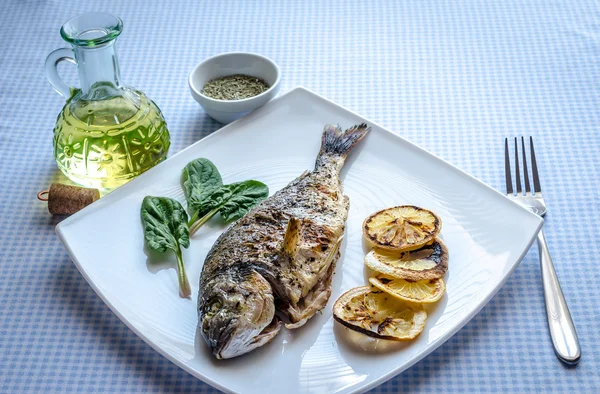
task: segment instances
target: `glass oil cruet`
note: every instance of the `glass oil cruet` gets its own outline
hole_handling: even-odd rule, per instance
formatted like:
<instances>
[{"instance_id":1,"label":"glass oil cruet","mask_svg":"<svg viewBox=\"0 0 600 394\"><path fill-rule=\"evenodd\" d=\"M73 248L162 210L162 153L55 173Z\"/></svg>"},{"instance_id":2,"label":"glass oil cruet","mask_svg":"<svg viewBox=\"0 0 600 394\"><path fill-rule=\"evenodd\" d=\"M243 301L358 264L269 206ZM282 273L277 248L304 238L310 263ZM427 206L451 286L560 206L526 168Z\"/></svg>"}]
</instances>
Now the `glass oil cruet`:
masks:
<instances>
[{"instance_id":1,"label":"glass oil cruet","mask_svg":"<svg viewBox=\"0 0 600 394\"><path fill-rule=\"evenodd\" d=\"M49 82L67 101L57 118L53 142L55 159L60 170L72 181L85 186L106 189L118 187L166 158L170 143L170 137L165 120L158 106L142 92L122 84L115 48L116 39L122 31L123 24L120 18L109 14L93 12L80 15L65 23L60 30L62 38L73 47L54 50L46 59L46 72ZM56 71L58 63L65 60L77 64L80 88L73 88L63 82Z\"/></svg>"}]
</instances>

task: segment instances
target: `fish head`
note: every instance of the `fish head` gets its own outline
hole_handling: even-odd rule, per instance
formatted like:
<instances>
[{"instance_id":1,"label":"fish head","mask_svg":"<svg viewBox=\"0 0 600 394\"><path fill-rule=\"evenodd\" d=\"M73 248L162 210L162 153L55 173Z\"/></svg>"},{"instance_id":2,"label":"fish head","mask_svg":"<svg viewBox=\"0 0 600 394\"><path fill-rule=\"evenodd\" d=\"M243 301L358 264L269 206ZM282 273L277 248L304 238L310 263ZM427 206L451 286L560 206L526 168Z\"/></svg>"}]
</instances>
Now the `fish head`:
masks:
<instances>
[{"instance_id":1,"label":"fish head","mask_svg":"<svg viewBox=\"0 0 600 394\"><path fill-rule=\"evenodd\" d=\"M271 287L264 277L253 269L230 269L219 274L202 285L199 301L199 323L202 335L214 356L219 359L231 358L248 352L268 342L276 336L281 327L281 323L275 315L275 305Z\"/></svg>"}]
</instances>

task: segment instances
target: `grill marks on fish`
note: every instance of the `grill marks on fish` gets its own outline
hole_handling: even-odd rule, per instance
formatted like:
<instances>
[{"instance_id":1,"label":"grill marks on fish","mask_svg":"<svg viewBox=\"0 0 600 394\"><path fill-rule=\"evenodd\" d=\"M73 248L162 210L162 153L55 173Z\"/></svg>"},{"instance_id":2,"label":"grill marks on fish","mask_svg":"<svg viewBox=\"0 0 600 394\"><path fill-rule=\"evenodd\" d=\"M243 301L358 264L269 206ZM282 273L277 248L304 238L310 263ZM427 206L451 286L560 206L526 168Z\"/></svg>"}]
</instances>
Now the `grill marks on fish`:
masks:
<instances>
[{"instance_id":1,"label":"grill marks on fish","mask_svg":"<svg viewBox=\"0 0 600 394\"><path fill-rule=\"evenodd\" d=\"M322 146L313 171L304 173L228 228L217 240L206 258L200 281L199 316L202 333L217 358L225 358L244 353L265 343L277 334L280 327L274 315L275 307L288 316L287 328L298 328L327 304L331 290L331 278L340 254L339 250L343 235L350 202L343 194L339 173L349 150L370 130L363 124L344 131L338 127L326 125L323 135ZM210 313L213 309L218 309L222 322ZM212 328L224 325L228 328ZM265 305L272 302L272 308ZM251 303L265 304L258 306Z\"/></svg>"},{"instance_id":2,"label":"grill marks on fish","mask_svg":"<svg viewBox=\"0 0 600 394\"><path fill-rule=\"evenodd\" d=\"M219 247L214 249L215 259L206 260L219 263L203 271L203 278L217 275L228 267L251 266L264 276L271 285L281 305L289 304L288 308L281 307L282 311L287 313L292 323L296 323L303 318L300 302L328 272L329 265L334 266L338 256L329 257L335 244L339 243L343 234L349 206L347 199L340 200L337 196L342 195L340 181L326 183L322 182L322 173L316 172L283 189L235 224L217 243ZM289 239L285 243L286 233Z\"/></svg>"}]
</instances>

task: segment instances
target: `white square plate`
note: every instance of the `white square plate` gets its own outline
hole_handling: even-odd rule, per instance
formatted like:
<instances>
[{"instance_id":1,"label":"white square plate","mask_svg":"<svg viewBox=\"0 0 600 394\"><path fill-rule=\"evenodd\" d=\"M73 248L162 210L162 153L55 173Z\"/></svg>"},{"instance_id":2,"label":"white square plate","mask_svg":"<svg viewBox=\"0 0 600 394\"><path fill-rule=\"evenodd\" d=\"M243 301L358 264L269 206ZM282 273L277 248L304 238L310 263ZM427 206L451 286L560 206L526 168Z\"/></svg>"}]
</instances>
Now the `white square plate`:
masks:
<instances>
[{"instance_id":1,"label":"white square plate","mask_svg":"<svg viewBox=\"0 0 600 394\"><path fill-rule=\"evenodd\" d=\"M491 299L522 259L542 224L542 220L509 200L504 196L458 169L379 126L303 88L298 88L273 101L246 117L225 127L191 146L59 224L57 232L81 273L107 305L136 333L160 353L196 377L224 391L251 393L361 392L379 384L413 365L447 340L463 326ZM332 296L325 310L295 332L283 330L272 343L237 359L221 361L213 360L197 331L196 298L200 273L205 256L224 227L216 218L199 231L183 254L192 288L192 300L179 298L175 268L171 254L160 264L146 257L140 220L140 205L145 195L166 196L185 201L180 185L180 175L184 166L193 159L205 157L213 161L221 172L226 183L248 179L265 181L273 194L307 169L312 169L319 148L323 125L337 122L344 128L363 122L372 125L372 132L350 155L342 174L345 191L351 202L344 244L334 279ZM443 219L442 236L450 250L449 270L446 276L447 292L437 304L427 308L429 315L425 329L415 341L398 344L362 342L332 320L331 307L336 298L347 289L368 283L363 258L367 250L362 242L361 223L371 212L399 204L413 204L433 210Z\"/></svg>"}]
</instances>

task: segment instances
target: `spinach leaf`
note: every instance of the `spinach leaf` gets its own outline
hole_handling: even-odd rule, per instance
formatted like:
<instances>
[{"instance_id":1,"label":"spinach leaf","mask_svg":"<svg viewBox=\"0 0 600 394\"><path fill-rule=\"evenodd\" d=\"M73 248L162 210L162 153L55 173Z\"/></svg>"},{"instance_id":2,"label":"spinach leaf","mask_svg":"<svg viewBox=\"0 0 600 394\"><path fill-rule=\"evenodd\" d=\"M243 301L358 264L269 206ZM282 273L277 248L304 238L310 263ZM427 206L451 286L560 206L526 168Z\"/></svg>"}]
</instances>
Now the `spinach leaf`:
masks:
<instances>
[{"instance_id":1,"label":"spinach leaf","mask_svg":"<svg viewBox=\"0 0 600 394\"><path fill-rule=\"evenodd\" d=\"M217 168L210 160L203 158L199 158L187 164L182 173L182 184L185 195L188 202L188 207L192 213L193 219L203 215L211 209L206 206L206 199L222 186L222 178Z\"/></svg>"},{"instance_id":2,"label":"spinach leaf","mask_svg":"<svg viewBox=\"0 0 600 394\"><path fill-rule=\"evenodd\" d=\"M242 217L261 201L267 197L269 193L268 187L259 181L251 180L241 182L222 186L217 190L202 200L202 204L208 211L190 226L190 235L192 235L207 221L217 213L220 213L225 222L230 222L238 219Z\"/></svg>"},{"instance_id":3,"label":"spinach leaf","mask_svg":"<svg viewBox=\"0 0 600 394\"><path fill-rule=\"evenodd\" d=\"M148 248L157 252L164 253L168 250L172 250L175 254L177 261L177 265L179 285L179 290L181 298L189 298L191 294L191 289L186 274L182 256L181 247L188 248L190 243L190 233L187 224L188 215L185 210L179 202L171 198L146 196L143 201L141 209L141 217L145 241Z\"/></svg>"},{"instance_id":4,"label":"spinach leaf","mask_svg":"<svg viewBox=\"0 0 600 394\"><path fill-rule=\"evenodd\" d=\"M204 209L204 211L209 211L217 209L230 199L232 195L233 190L232 185L223 185L215 190L210 194L205 196L199 203Z\"/></svg>"},{"instance_id":5,"label":"spinach leaf","mask_svg":"<svg viewBox=\"0 0 600 394\"><path fill-rule=\"evenodd\" d=\"M231 195L218 210L220 214L226 222L230 222L240 219L261 201L268 197L269 191L268 187L264 183L254 180L248 180L246 181L227 185L231 190Z\"/></svg>"}]
</instances>

